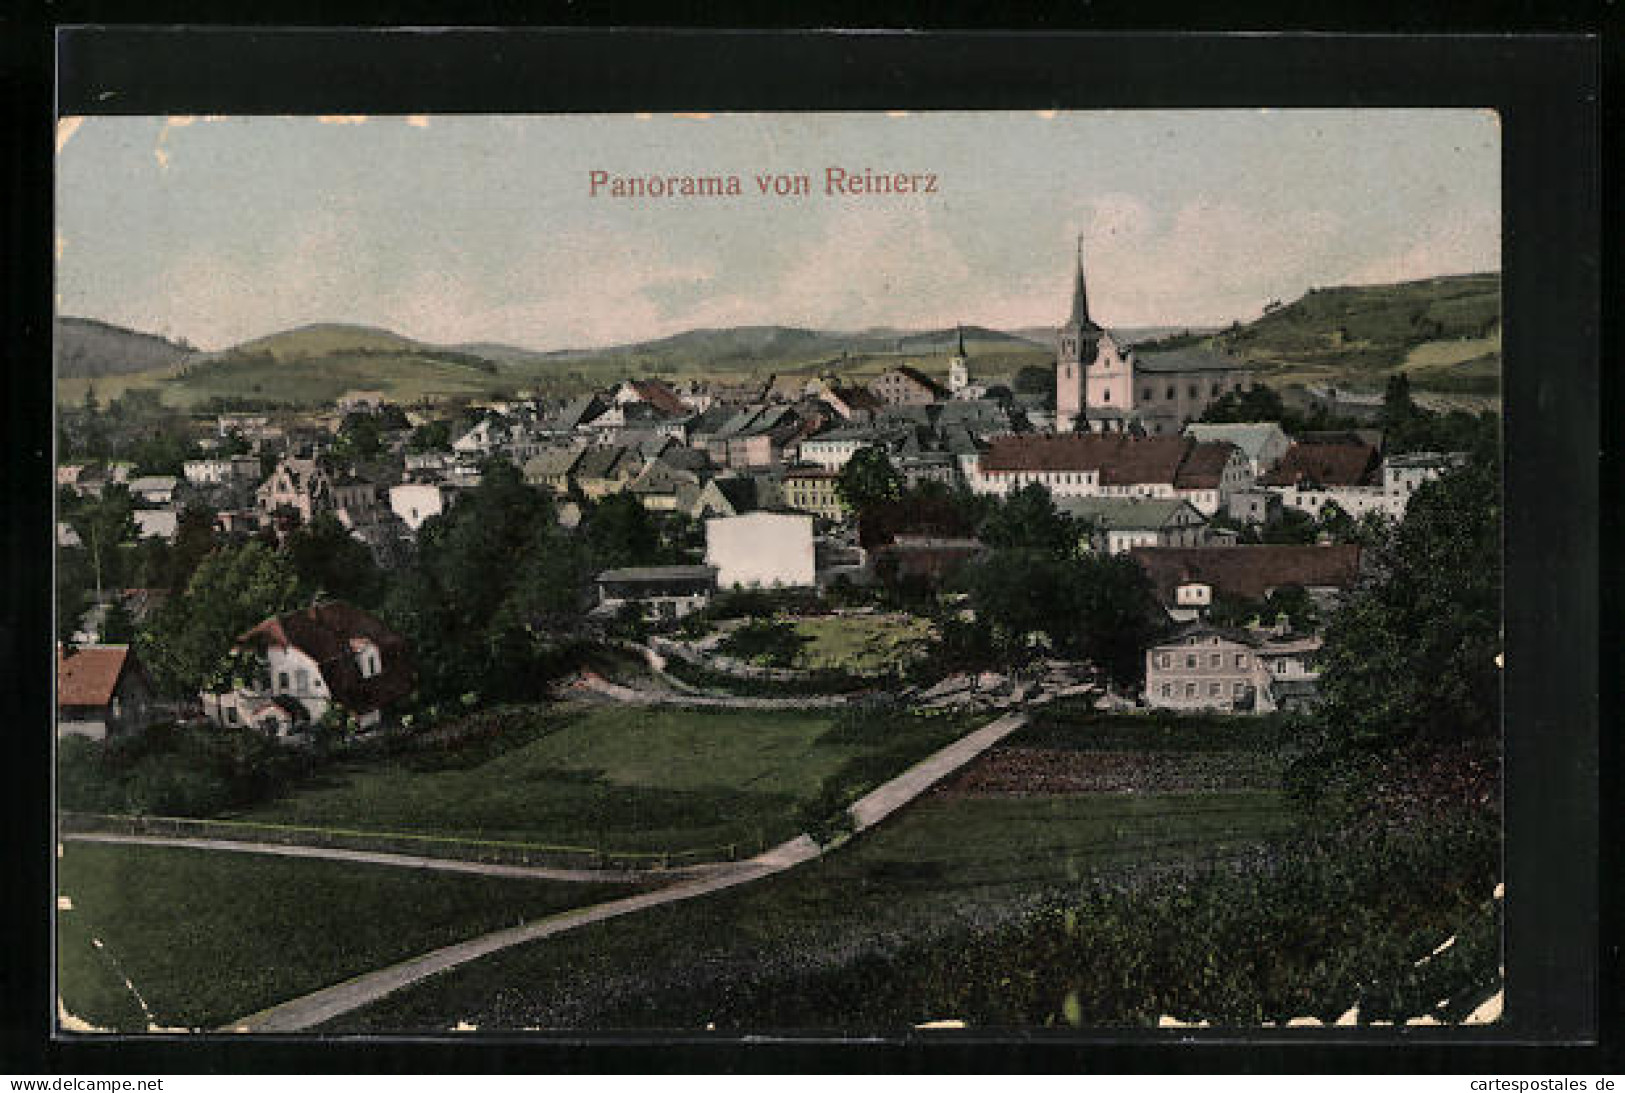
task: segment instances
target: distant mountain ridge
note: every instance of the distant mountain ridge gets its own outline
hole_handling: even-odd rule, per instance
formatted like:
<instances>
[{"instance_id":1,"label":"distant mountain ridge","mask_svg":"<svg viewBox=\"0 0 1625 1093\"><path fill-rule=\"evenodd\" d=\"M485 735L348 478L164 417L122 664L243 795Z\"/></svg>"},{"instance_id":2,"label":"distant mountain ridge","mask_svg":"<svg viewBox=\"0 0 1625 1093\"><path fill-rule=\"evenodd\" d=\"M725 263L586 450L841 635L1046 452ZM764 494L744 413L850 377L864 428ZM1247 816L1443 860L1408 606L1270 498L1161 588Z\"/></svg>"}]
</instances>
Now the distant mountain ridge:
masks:
<instances>
[{"instance_id":1,"label":"distant mountain ridge","mask_svg":"<svg viewBox=\"0 0 1625 1093\"><path fill-rule=\"evenodd\" d=\"M59 377L92 378L148 371L173 367L197 352L192 347L163 337L88 318L61 316L56 321L56 367Z\"/></svg>"},{"instance_id":2,"label":"distant mountain ridge","mask_svg":"<svg viewBox=\"0 0 1625 1093\"><path fill-rule=\"evenodd\" d=\"M182 344L88 319L59 320L59 375L65 377L140 372L131 382L162 386L174 400L189 402L231 397L313 405L353 388L379 388L402 400L498 394L526 389L573 393L606 387L628 376L654 375L676 380L717 376L738 379L807 376L833 370L859 383L903 362L942 376L960 331L954 327L915 331L881 327L843 332L774 324L692 329L655 339L601 347L541 350L488 341L438 345L375 326L325 321L265 335L214 353L197 353ZM1221 329L1182 326L1114 328L1119 337L1148 351L1200 346L1241 357L1271 384L1326 384L1351 389L1379 389L1386 376L1403 367L1418 388L1495 398L1500 380L1500 274L1487 272L1393 284L1315 288L1286 305L1272 301L1262 317ZM1023 368L1053 364L1049 327L1007 331L967 324L962 331L973 375L983 382L1009 378Z\"/></svg>"}]
</instances>

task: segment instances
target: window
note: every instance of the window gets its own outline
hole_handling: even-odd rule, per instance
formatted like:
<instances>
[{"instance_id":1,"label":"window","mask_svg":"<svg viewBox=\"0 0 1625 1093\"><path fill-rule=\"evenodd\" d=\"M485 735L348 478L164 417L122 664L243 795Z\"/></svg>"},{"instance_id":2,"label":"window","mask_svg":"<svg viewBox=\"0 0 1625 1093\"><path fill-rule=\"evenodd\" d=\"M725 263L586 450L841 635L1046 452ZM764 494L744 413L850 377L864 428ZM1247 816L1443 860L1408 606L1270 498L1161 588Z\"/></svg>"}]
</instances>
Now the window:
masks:
<instances>
[{"instance_id":1,"label":"window","mask_svg":"<svg viewBox=\"0 0 1625 1093\"><path fill-rule=\"evenodd\" d=\"M1193 654L1191 654L1186 656L1186 669L1195 669L1197 666L1197 657Z\"/></svg>"},{"instance_id":2,"label":"window","mask_svg":"<svg viewBox=\"0 0 1625 1093\"><path fill-rule=\"evenodd\" d=\"M288 672L278 672L278 691L287 691L289 688L289 679Z\"/></svg>"},{"instance_id":3,"label":"window","mask_svg":"<svg viewBox=\"0 0 1625 1093\"><path fill-rule=\"evenodd\" d=\"M1171 698L1172 685L1169 683L1163 683L1161 686L1161 696L1164 698Z\"/></svg>"},{"instance_id":4,"label":"window","mask_svg":"<svg viewBox=\"0 0 1625 1093\"><path fill-rule=\"evenodd\" d=\"M1197 685L1193 682L1188 682L1185 687L1185 697L1190 698L1196 697L1197 689Z\"/></svg>"},{"instance_id":5,"label":"window","mask_svg":"<svg viewBox=\"0 0 1625 1093\"><path fill-rule=\"evenodd\" d=\"M1222 661L1222 655L1218 653L1214 653L1210 655L1210 667L1215 668L1221 667Z\"/></svg>"},{"instance_id":6,"label":"window","mask_svg":"<svg viewBox=\"0 0 1625 1093\"><path fill-rule=\"evenodd\" d=\"M1246 666L1246 654L1240 653L1235 655L1235 667L1238 669L1244 669Z\"/></svg>"},{"instance_id":7,"label":"window","mask_svg":"<svg viewBox=\"0 0 1625 1093\"><path fill-rule=\"evenodd\" d=\"M1176 391L1174 385L1169 385L1166 389L1166 399L1170 401L1174 400L1176 396Z\"/></svg>"},{"instance_id":8,"label":"window","mask_svg":"<svg viewBox=\"0 0 1625 1093\"><path fill-rule=\"evenodd\" d=\"M1198 398L1199 394L1197 385L1193 383L1188 386L1188 397L1194 400Z\"/></svg>"},{"instance_id":9,"label":"window","mask_svg":"<svg viewBox=\"0 0 1625 1093\"><path fill-rule=\"evenodd\" d=\"M231 707L226 709L226 718L229 723L234 725L239 722L239 716L236 707Z\"/></svg>"},{"instance_id":10,"label":"window","mask_svg":"<svg viewBox=\"0 0 1625 1093\"><path fill-rule=\"evenodd\" d=\"M1244 696L1246 688L1245 683L1237 681L1233 685L1233 695L1238 698Z\"/></svg>"},{"instance_id":11,"label":"window","mask_svg":"<svg viewBox=\"0 0 1625 1093\"><path fill-rule=\"evenodd\" d=\"M1211 395L1215 398L1219 397L1221 390L1221 385L1217 382L1213 382L1211 389Z\"/></svg>"},{"instance_id":12,"label":"window","mask_svg":"<svg viewBox=\"0 0 1625 1093\"><path fill-rule=\"evenodd\" d=\"M1217 681L1209 683L1209 697L1219 697L1221 693L1221 684Z\"/></svg>"},{"instance_id":13,"label":"window","mask_svg":"<svg viewBox=\"0 0 1625 1093\"><path fill-rule=\"evenodd\" d=\"M1148 387L1142 390L1142 401L1151 402L1153 398L1153 389Z\"/></svg>"},{"instance_id":14,"label":"window","mask_svg":"<svg viewBox=\"0 0 1625 1093\"><path fill-rule=\"evenodd\" d=\"M295 672L294 676L296 693L303 694L307 691L309 678L307 670L300 669Z\"/></svg>"},{"instance_id":15,"label":"window","mask_svg":"<svg viewBox=\"0 0 1625 1093\"><path fill-rule=\"evenodd\" d=\"M1105 388L1103 392L1103 402L1109 403L1110 399L1111 392L1109 388Z\"/></svg>"}]
</instances>

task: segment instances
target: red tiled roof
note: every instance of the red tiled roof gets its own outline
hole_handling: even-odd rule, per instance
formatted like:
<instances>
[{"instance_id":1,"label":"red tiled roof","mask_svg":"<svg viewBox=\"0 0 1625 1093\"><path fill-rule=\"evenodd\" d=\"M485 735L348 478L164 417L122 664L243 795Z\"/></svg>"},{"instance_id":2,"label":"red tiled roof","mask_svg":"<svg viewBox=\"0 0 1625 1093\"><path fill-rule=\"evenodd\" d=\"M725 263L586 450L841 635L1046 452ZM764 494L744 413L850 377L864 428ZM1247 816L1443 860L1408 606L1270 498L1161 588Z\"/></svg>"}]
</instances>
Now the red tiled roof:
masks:
<instances>
[{"instance_id":1,"label":"red tiled roof","mask_svg":"<svg viewBox=\"0 0 1625 1093\"><path fill-rule=\"evenodd\" d=\"M1186 437L1140 437L1123 434L1073 434L1051 435L1016 434L992 438L988 451L980 459L983 472L1098 471L1102 485L1161 483L1177 484L1180 471L1197 443ZM1205 467L1213 453L1203 453L1201 466Z\"/></svg>"},{"instance_id":2,"label":"red tiled roof","mask_svg":"<svg viewBox=\"0 0 1625 1093\"><path fill-rule=\"evenodd\" d=\"M1377 449L1366 443L1298 443L1292 445L1279 463L1263 479L1264 484L1277 486L1300 485L1335 486L1369 485L1380 461Z\"/></svg>"},{"instance_id":3,"label":"red tiled roof","mask_svg":"<svg viewBox=\"0 0 1625 1093\"><path fill-rule=\"evenodd\" d=\"M71 650L59 647L57 693L59 707L75 706L104 707L110 702L127 668L139 669L139 662L127 646L83 647Z\"/></svg>"},{"instance_id":4,"label":"red tiled roof","mask_svg":"<svg viewBox=\"0 0 1625 1093\"><path fill-rule=\"evenodd\" d=\"M670 415L688 414L688 409L677 394L666 384L660 380L649 379L631 381L634 389L643 400Z\"/></svg>"},{"instance_id":5,"label":"red tiled roof","mask_svg":"<svg viewBox=\"0 0 1625 1093\"><path fill-rule=\"evenodd\" d=\"M1129 554L1146 571L1162 603L1172 605L1179 585L1194 582L1210 585L1216 592L1258 600L1274 589L1292 585L1308 588L1349 588L1359 575L1360 546L1351 544L1329 545L1248 545L1201 547L1146 547L1130 549Z\"/></svg>"},{"instance_id":6,"label":"red tiled roof","mask_svg":"<svg viewBox=\"0 0 1625 1093\"><path fill-rule=\"evenodd\" d=\"M297 648L316 662L333 698L353 712L362 713L381 708L409 694L415 685L415 672L405 640L370 614L343 602L333 601L266 620L239 637L237 645L261 648L271 645ZM352 651L358 638L377 644L382 664L379 674L364 679Z\"/></svg>"}]
</instances>

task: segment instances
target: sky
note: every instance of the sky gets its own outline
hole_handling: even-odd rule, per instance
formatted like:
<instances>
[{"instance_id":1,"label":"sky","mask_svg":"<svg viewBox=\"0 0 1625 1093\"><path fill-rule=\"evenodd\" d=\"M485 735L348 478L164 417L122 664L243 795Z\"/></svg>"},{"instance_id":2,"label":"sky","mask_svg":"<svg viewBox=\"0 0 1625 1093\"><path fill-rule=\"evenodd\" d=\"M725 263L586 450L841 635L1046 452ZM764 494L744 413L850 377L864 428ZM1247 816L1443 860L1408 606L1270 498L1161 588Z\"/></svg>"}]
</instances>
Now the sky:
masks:
<instances>
[{"instance_id":1,"label":"sky","mask_svg":"<svg viewBox=\"0 0 1625 1093\"><path fill-rule=\"evenodd\" d=\"M493 341L540 349L620 344L702 327L777 324L827 329L1055 326L1066 318L1078 237L1082 237L1093 317L1107 327L1222 325L1322 285L1381 282L1500 269L1499 118L1485 110L1223 110L671 115L61 118L57 135L57 301L60 314L95 318L216 349L309 322L361 322L440 344ZM618 198L591 187L594 170L611 178L738 177L740 196ZM826 193L827 168L936 176L934 193ZM807 174L806 196L761 195L756 177Z\"/></svg>"}]
</instances>

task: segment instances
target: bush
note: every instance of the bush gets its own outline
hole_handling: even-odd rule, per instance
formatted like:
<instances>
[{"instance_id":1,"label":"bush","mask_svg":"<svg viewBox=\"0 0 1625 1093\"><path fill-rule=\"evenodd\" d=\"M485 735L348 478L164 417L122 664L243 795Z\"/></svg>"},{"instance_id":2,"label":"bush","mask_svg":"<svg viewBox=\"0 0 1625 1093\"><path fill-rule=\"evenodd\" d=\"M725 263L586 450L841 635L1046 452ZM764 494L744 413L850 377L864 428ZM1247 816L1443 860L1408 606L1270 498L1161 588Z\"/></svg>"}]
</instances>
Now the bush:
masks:
<instances>
[{"instance_id":1,"label":"bush","mask_svg":"<svg viewBox=\"0 0 1625 1093\"><path fill-rule=\"evenodd\" d=\"M791 622L766 619L753 619L732 632L719 643L719 652L763 667L786 668L793 666L805 641Z\"/></svg>"}]
</instances>

